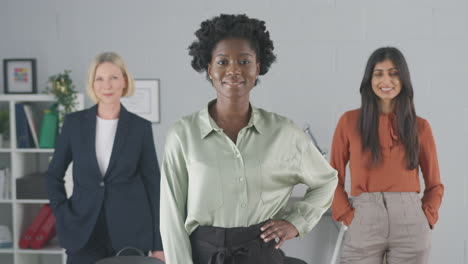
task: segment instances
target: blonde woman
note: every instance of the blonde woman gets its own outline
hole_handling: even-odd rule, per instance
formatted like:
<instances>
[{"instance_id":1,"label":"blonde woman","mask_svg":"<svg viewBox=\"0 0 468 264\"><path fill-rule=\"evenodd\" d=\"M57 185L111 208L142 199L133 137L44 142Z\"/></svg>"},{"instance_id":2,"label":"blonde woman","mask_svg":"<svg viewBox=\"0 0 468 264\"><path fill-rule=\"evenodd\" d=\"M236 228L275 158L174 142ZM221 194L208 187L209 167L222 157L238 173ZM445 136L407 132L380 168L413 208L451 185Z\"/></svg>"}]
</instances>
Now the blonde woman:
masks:
<instances>
[{"instance_id":1,"label":"blonde woman","mask_svg":"<svg viewBox=\"0 0 468 264\"><path fill-rule=\"evenodd\" d=\"M159 229L159 190L160 174L153 139L151 123L126 110L120 103L121 96L131 96L134 90L133 80L122 58L114 52L106 52L97 55L91 64L88 74L87 92L96 105L88 109L67 115L65 119L54 156L48 170L47 182L50 201L57 223L57 232L61 244L66 250L68 264L90 264L107 257L114 255L117 250L129 246L152 252L153 256L164 260ZM73 161L73 194L68 200L64 186L64 173Z\"/></svg>"}]
</instances>

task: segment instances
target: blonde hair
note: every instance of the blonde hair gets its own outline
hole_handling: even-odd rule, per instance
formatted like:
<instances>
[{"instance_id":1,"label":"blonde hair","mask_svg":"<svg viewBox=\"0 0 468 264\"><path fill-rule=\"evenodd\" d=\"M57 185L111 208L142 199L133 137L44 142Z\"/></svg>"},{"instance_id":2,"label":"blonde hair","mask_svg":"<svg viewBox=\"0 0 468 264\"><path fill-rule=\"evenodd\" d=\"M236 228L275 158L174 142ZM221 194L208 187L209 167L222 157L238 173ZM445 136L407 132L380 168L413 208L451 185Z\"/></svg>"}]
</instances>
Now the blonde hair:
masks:
<instances>
[{"instance_id":1,"label":"blonde hair","mask_svg":"<svg viewBox=\"0 0 468 264\"><path fill-rule=\"evenodd\" d=\"M94 58L89 67L87 78L86 89L89 97L96 103L98 102L98 98L96 96L93 87L95 76L96 70L99 65L106 62L111 63L119 67L123 75L126 80L127 86L124 88L122 96L124 97L133 95L134 91L134 81L132 76L128 70L126 65L124 61L121 56L114 52L104 52L99 54Z\"/></svg>"}]
</instances>

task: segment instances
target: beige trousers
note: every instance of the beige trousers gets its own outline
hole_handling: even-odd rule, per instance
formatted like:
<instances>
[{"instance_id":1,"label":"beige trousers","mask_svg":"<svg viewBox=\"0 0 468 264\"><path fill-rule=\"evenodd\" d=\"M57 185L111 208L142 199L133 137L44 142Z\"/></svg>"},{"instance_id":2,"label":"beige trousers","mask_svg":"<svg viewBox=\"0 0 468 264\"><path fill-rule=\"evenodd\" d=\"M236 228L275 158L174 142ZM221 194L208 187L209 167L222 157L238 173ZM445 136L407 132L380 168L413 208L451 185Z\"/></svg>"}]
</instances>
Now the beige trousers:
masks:
<instances>
[{"instance_id":1,"label":"beige trousers","mask_svg":"<svg viewBox=\"0 0 468 264\"><path fill-rule=\"evenodd\" d=\"M428 263L428 259L431 245L431 231L426 217L422 209L421 201L417 193L403 192L385 192L381 193L364 193L354 198L352 204L355 209L355 216L346 233L343 240L341 259L341 264L424 264Z\"/></svg>"}]
</instances>

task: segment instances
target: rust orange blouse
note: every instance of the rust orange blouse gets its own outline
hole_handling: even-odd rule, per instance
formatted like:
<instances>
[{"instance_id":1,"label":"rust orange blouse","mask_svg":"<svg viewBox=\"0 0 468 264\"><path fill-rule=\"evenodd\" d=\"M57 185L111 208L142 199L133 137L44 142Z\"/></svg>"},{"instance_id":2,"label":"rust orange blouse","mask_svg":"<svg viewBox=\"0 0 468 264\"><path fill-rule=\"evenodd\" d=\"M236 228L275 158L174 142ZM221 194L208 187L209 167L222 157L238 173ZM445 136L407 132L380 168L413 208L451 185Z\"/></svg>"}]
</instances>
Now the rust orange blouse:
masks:
<instances>
[{"instance_id":1,"label":"rust orange blouse","mask_svg":"<svg viewBox=\"0 0 468 264\"><path fill-rule=\"evenodd\" d=\"M348 227L354 216L354 210L348 200L348 195L344 188L346 168L348 161L351 175L351 196L357 196L364 192L420 192L419 169L408 170L406 166L405 151L404 146L397 136L396 114L381 114L379 120L379 139L381 147L382 159L380 163L369 168L370 150L362 151L361 137L358 128L358 121L360 109L345 112L338 122L333 139L331 155L331 164L338 172L339 183L336 189L332 206L332 216L337 221L341 221ZM425 185L424 194L422 200L423 210L432 229L438 218L438 211L441 204L444 188L440 180L440 176L435 143L429 123L424 119L417 116L418 136L420 147L419 163L423 176Z\"/></svg>"}]
</instances>

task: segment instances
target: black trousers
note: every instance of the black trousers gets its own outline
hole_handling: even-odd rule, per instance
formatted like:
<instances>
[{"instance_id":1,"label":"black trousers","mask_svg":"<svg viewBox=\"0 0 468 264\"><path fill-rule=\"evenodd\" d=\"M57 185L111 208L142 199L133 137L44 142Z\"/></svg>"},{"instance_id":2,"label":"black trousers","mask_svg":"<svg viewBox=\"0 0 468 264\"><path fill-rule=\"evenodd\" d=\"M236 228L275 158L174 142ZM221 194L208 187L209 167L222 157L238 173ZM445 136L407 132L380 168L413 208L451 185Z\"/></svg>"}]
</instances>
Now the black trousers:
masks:
<instances>
[{"instance_id":1,"label":"black trousers","mask_svg":"<svg viewBox=\"0 0 468 264\"><path fill-rule=\"evenodd\" d=\"M96 224L92 233L88 241L85 246L81 249L77 251L66 251L67 257L67 264L93 264L97 261L108 257L115 256L116 252L112 247L106 223L105 214L102 208Z\"/></svg>"},{"instance_id":2,"label":"black trousers","mask_svg":"<svg viewBox=\"0 0 468 264\"><path fill-rule=\"evenodd\" d=\"M278 250L274 248L276 241L272 241L265 243L260 237L261 232L260 227L265 223L262 223L247 227L227 228L200 226L192 233L190 237L192 249L192 257L194 264L283 264L283 257Z\"/></svg>"}]
</instances>

